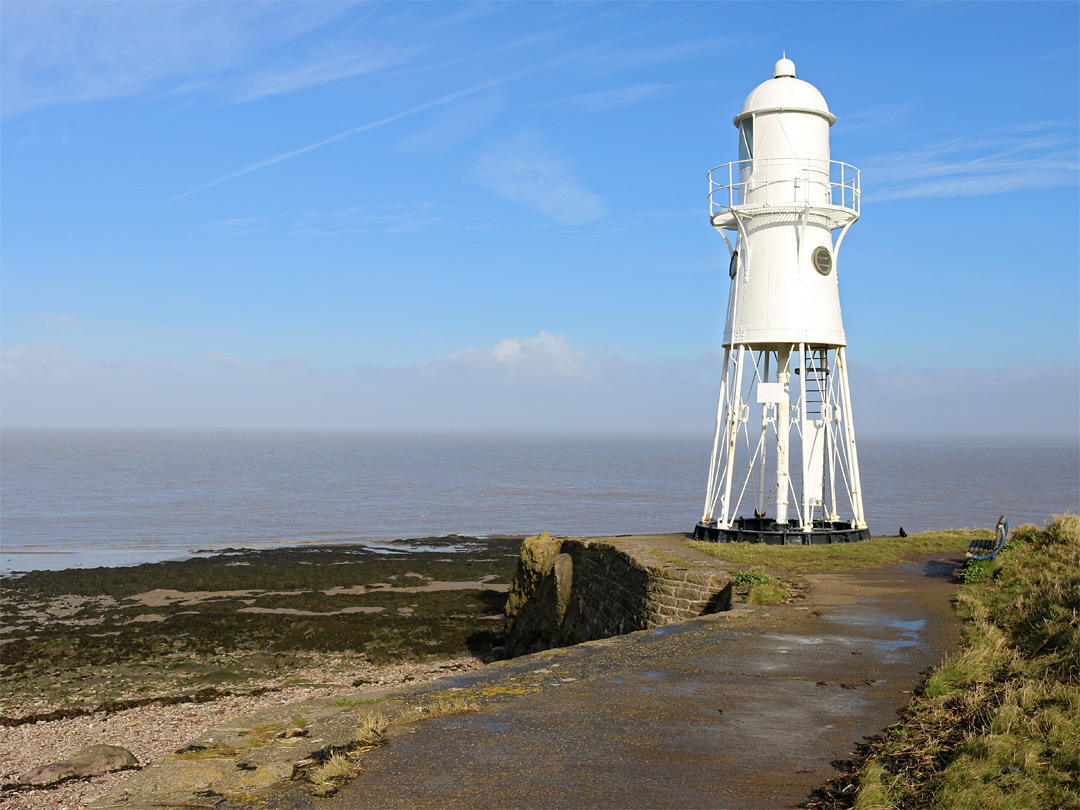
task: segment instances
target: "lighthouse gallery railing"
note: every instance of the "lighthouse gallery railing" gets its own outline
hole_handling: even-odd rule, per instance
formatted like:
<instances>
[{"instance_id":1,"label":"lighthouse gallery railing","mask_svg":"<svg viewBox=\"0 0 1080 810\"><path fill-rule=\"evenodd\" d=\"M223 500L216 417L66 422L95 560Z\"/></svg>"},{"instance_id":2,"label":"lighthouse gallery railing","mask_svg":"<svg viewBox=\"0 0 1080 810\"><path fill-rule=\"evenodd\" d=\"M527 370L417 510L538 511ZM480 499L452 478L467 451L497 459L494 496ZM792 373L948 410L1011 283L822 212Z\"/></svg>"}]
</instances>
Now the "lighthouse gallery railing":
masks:
<instances>
[{"instance_id":1,"label":"lighthouse gallery railing","mask_svg":"<svg viewBox=\"0 0 1080 810\"><path fill-rule=\"evenodd\" d=\"M712 169L708 174L710 186L709 197L711 215L743 205L776 207L795 206L829 206L848 210L858 217L861 203L860 171L853 166L839 161L799 158L758 158L730 162Z\"/></svg>"}]
</instances>

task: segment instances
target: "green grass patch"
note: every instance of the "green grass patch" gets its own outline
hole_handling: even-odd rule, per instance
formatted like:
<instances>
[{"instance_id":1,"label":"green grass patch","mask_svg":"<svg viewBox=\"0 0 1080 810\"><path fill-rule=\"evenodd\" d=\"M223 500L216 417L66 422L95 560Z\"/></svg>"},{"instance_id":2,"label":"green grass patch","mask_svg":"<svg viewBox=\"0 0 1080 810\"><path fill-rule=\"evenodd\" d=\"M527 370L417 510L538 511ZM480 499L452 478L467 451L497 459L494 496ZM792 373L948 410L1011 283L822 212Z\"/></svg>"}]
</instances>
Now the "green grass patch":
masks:
<instances>
[{"instance_id":1,"label":"green grass patch","mask_svg":"<svg viewBox=\"0 0 1080 810\"><path fill-rule=\"evenodd\" d=\"M993 537L992 531L965 529L927 532L906 537L881 537L862 542L805 546L778 546L750 543L731 543L691 542L692 547L725 562L753 566L794 573L875 568L902 562L920 554L943 552L963 552L972 539Z\"/></svg>"},{"instance_id":2,"label":"green grass patch","mask_svg":"<svg viewBox=\"0 0 1080 810\"><path fill-rule=\"evenodd\" d=\"M756 571L741 571L736 576L733 582L733 587L737 590L746 590L754 585L767 583L775 580L771 577L763 573Z\"/></svg>"},{"instance_id":3,"label":"green grass patch","mask_svg":"<svg viewBox=\"0 0 1080 810\"><path fill-rule=\"evenodd\" d=\"M963 622L964 644L930 676L922 693L908 707L900 723L890 729L846 779L858 788L844 795L834 791L823 806L868 808L985 808L989 810L1080 807L1080 532L1080 516L1057 516L1042 530L1028 523L1016 531L992 566L971 564L957 597L957 610Z\"/></svg>"},{"instance_id":4,"label":"green grass patch","mask_svg":"<svg viewBox=\"0 0 1080 810\"><path fill-rule=\"evenodd\" d=\"M733 584L734 590L744 595L746 601L756 604L777 604L784 601L790 596L790 592L779 580L760 571L742 571L737 574Z\"/></svg>"},{"instance_id":5,"label":"green grass patch","mask_svg":"<svg viewBox=\"0 0 1080 810\"><path fill-rule=\"evenodd\" d=\"M991 560L978 560L969 558L965 560L958 576L962 584L970 584L985 579L992 579L1001 568L1001 563L995 559Z\"/></svg>"}]
</instances>

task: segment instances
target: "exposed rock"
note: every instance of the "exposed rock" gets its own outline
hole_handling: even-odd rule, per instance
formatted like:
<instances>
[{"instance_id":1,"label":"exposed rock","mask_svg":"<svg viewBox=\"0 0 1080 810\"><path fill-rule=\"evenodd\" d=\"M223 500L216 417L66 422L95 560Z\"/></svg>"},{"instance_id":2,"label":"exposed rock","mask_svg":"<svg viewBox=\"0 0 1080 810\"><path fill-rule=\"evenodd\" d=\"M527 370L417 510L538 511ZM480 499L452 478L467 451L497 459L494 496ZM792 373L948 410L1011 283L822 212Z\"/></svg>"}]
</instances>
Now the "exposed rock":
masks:
<instances>
[{"instance_id":1,"label":"exposed rock","mask_svg":"<svg viewBox=\"0 0 1080 810\"><path fill-rule=\"evenodd\" d=\"M52 784L74 775L75 767L68 762L57 762L37 767L17 777L17 781L26 784L39 786Z\"/></svg>"},{"instance_id":2,"label":"exposed rock","mask_svg":"<svg viewBox=\"0 0 1080 810\"><path fill-rule=\"evenodd\" d=\"M65 760L37 767L19 776L17 781L27 784L39 786L52 784L68 778L94 776L138 765L136 757L124 747L100 744L87 747L76 752Z\"/></svg>"},{"instance_id":3,"label":"exposed rock","mask_svg":"<svg viewBox=\"0 0 1080 810\"><path fill-rule=\"evenodd\" d=\"M230 758L193 760L172 756L150 765L134 776L107 798L90 806L103 808L124 807L128 808L212 806L216 803L205 801L205 797L241 794L263 789L291 778L296 765L290 761L274 761L262 764L240 761L245 767L238 767L237 760Z\"/></svg>"},{"instance_id":4,"label":"exposed rock","mask_svg":"<svg viewBox=\"0 0 1080 810\"><path fill-rule=\"evenodd\" d=\"M94 776L138 765L138 761L131 751L119 746L100 744L86 747L67 758L66 762L74 766L76 776Z\"/></svg>"},{"instance_id":5,"label":"exposed rock","mask_svg":"<svg viewBox=\"0 0 1080 810\"><path fill-rule=\"evenodd\" d=\"M568 553L561 553L555 556L552 568L556 589L556 620L560 625L564 620L570 601L573 578L573 559Z\"/></svg>"},{"instance_id":6,"label":"exposed rock","mask_svg":"<svg viewBox=\"0 0 1080 810\"><path fill-rule=\"evenodd\" d=\"M276 738L283 739L288 739L307 736L309 732L308 729L301 727L294 727L281 730L275 736Z\"/></svg>"},{"instance_id":7,"label":"exposed rock","mask_svg":"<svg viewBox=\"0 0 1080 810\"><path fill-rule=\"evenodd\" d=\"M560 556L563 539L551 537L546 531L524 540L521 546L517 569L511 585L505 610L507 639L513 656L553 646L553 634L556 629L553 618L558 612L558 588L554 569L556 558Z\"/></svg>"}]
</instances>

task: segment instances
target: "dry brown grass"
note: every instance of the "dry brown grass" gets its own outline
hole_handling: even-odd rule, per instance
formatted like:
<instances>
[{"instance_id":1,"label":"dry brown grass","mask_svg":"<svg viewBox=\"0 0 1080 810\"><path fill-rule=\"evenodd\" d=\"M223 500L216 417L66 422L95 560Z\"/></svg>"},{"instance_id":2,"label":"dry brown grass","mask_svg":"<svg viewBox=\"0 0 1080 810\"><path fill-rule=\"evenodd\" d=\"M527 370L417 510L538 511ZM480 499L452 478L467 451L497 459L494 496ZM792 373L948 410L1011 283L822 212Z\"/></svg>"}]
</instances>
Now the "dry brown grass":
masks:
<instances>
[{"instance_id":1,"label":"dry brown grass","mask_svg":"<svg viewBox=\"0 0 1080 810\"><path fill-rule=\"evenodd\" d=\"M308 776L314 794L323 797L331 795L344 783L354 778L360 771L361 767L358 761L345 754L335 753L326 761L312 770Z\"/></svg>"},{"instance_id":2,"label":"dry brown grass","mask_svg":"<svg viewBox=\"0 0 1080 810\"><path fill-rule=\"evenodd\" d=\"M403 711L395 720L395 722L409 722L443 716L466 713L478 710L478 704L473 700L462 695L439 693L428 697Z\"/></svg>"},{"instance_id":3,"label":"dry brown grass","mask_svg":"<svg viewBox=\"0 0 1080 810\"><path fill-rule=\"evenodd\" d=\"M938 668L898 725L893 727L852 775L858 788L853 806L859 810L882 810L886 808L985 808L989 810L1080 807L1080 547L1080 517L1069 514L1054 517L1044 530L1025 524L1009 540L994 577L962 586L956 604L965 625L965 645ZM835 793L818 806L846 807L848 799Z\"/></svg>"},{"instance_id":4,"label":"dry brown grass","mask_svg":"<svg viewBox=\"0 0 1080 810\"><path fill-rule=\"evenodd\" d=\"M387 717L381 712L369 712L362 717L357 728L355 741L347 747L333 750L327 758L307 772L306 777L314 794L321 797L332 795L344 783L356 777L361 769L361 759L364 753L383 745L383 733L388 725Z\"/></svg>"},{"instance_id":5,"label":"dry brown grass","mask_svg":"<svg viewBox=\"0 0 1080 810\"><path fill-rule=\"evenodd\" d=\"M356 730L356 739L351 745L328 752L328 757L305 774L315 796L325 797L334 794L342 784L356 777L361 772L363 755L385 743L383 733L391 723L404 723L478 710L477 703L463 696L445 693L438 693L426 697L416 704L407 707L390 719L381 711L368 712L363 715Z\"/></svg>"}]
</instances>

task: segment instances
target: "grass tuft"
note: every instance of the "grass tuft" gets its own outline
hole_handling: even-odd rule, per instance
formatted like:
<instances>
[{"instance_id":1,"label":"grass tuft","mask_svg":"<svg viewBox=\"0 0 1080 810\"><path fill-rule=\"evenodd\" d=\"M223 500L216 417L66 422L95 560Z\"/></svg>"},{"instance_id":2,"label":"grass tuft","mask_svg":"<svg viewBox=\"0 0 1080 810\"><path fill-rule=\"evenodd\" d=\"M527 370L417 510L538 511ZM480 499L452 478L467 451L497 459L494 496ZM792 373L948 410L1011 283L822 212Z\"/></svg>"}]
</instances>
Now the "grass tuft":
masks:
<instances>
[{"instance_id":1,"label":"grass tuft","mask_svg":"<svg viewBox=\"0 0 1080 810\"><path fill-rule=\"evenodd\" d=\"M736 592L742 594L747 602L764 605L781 603L791 596L789 589L777 579L762 572L752 570L739 572L733 582L733 587Z\"/></svg>"},{"instance_id":2,"label":"grass tuft","mask_svg":"<svg viewBox=\"0 0 1080 810\"><path fill-rule=\"evenodd\" d=\"M860 776L857 787L858 791L853 806L854 810L886 810L895 806L896 802L895 792L892 788L893 779L881 764L874 763L865 769Z\"/></svg>"},{"instance_id":3,"label":"grass tuft","mask_svg":"<svg viewBox=\"0 0 1080 810\"><path fill-rule=\"evenodd\" d=\"M1080 605L1080 516L1056 514L1043 530L1028 523L1015 531L992 567L971 566L957 597L957 609L964 625L964 643L929 678L921 695L908 706L902 721L871 746L867 758L853 770L857 796L833 791L822 806L872 809L930 807L999 809L1080 807Z\"/></svg>"},{"instance_id":4,"label":"grass tuft","mask_svg":"<svg viewBox=\"0 0 1080 810\"><path fill-rule=\"evenodd\" d=\"M993 560L979 560L969 558L965 559L958 576L962 584L970 584L983 579L990 579L994 577L1001 568L1001 563L995 559Z\"/></svg>"},{"instance_id":5,"label":"grass tuft","mask_svg":"<svg viewBox=\"0 0 1080 810\"><path fill-rule=\"evenodd\" d=\"M479 707L475 701L465 696L441 693L427 698L421 702L408 708L394 722L409 722L436 717L459 714L477 711Z\"/></svg>"},{"instance_id":6,"label":"grass tuft","mask_svg":"<svg viewBox=\"0 0 1080 810\"><path fill-rule=\"evenodd\" d=\"M383 733L388 725L386 717L380 711L363 715L358 727L356 740L346 748L330 750L329 757L307 772L306 777L314 794L321 797L329 796L336 792L342 784L356 777L361 769L360 759L363 754L383 744Z\"/></svg>"},{"instance_id":7,"label":"grass tuft","mask_svg":"<svg viewBox=\"0 0 1080 810\"><path fill-rule=\"evenodd\" d=\"M363 716L358 727L358 746L372 746L381 743L383 733L389 724L385 715L381 712L370 712Z\"/></svg>"},{"instance_id":8,"label":"grass tuft","mask_svg":"<svg viewBox=\"0 0 1080 810\"><path fill-rule=\"evenodd\" d=\"M345 754L335 753L325 762L313 769L308 777L315 795L325 797L333 794L344 783L355 777L360 771L360 763Z\"/></svg>"}]
</instances>

